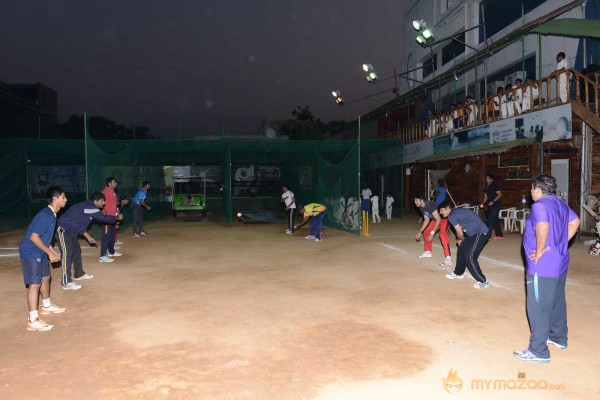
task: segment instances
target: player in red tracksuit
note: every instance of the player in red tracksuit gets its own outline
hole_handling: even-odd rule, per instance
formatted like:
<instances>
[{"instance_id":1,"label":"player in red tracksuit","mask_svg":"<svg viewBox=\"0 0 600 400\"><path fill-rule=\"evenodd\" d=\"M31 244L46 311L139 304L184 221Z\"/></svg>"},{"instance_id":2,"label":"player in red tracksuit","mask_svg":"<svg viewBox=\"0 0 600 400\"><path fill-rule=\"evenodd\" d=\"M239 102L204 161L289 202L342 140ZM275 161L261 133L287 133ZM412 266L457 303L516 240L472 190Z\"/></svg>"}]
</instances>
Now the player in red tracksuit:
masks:
<instances>
[{"instance_id":1,"label":"player in red tracksuit","mask_svg":"<svg viewBox=\"0 0 600 400\"><path fill-rule=\"evenodd\" d=\"M114 224L109 225L104 225L101 242L100 255L99 262L111 262L114 260L108 257L117 257L123 255L120 253L115 251L116 232L116 228ZM108 177L106 180L106 185L102 191L102 193L105 197L104 214L110 216L118 216L117 207L117 199L116 192L117 182L114 177Z\"/></svg>"}]
</instances>

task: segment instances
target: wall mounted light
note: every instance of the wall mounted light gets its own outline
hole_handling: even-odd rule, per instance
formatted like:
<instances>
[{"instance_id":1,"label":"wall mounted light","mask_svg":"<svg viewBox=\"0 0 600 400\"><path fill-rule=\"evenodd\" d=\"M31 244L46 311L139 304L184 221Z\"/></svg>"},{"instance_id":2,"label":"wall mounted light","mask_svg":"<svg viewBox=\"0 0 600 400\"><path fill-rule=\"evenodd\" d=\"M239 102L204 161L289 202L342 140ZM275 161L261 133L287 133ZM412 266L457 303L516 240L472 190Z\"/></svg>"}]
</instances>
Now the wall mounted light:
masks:
<instances>
[{"instance_id":1,"label":"wall mounted light","mask_svg":"<svg viewBox=\"0 0 600 400\"><path fill-rule=\"evenodd\" d=\"M364 77L369 83L373 84L377 81L378 77L374 70L373 66L370 64L363 64L362 66L363 70L368 74Z\"/></svg>"},{"instance_id":2,"label":"wall mounted light","mask_svg":"<svg viewBox=\"0 0 600 400\"><path fill-rule=\"evenodd\" d=\"M413 20L413 27L419 34L416 39L417 43L422 47L426 47L435 41L433 33L431 29L427 28L427 25L424 20Z\"/></svg>"},{"instance_id":3,"label":"wall mounted light","mask_svg":"<svg viewBox=\"0 0 600 400\"><path fill-rule=\"evenodd\" d=\"M343 100L341 96L341 91L337 90L331 92L333 97L335 98L335 100L336 104L341 105L339 106L343 105Z\"/></svg>"}]
</instances>

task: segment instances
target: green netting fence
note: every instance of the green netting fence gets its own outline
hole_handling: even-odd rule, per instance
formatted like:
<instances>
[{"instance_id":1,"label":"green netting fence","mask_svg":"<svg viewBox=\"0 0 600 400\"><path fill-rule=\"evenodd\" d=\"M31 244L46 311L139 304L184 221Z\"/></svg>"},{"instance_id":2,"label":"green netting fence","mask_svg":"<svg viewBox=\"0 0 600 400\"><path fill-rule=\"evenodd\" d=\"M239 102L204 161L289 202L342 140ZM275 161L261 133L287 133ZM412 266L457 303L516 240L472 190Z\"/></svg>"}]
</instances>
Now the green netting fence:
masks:
<instances>
[{"instance_id":1,"label":"green netting fence","mask_svg":"<svg viewBox=\"0 0 600 400\"><path fill-rule=\"evenodd\" d=\"M117 178L119 195L131 198L146 179L152 183L147 199L154 211L144 216L150 219L163 217L171 212L171 200L183 170L183 179L201 177L208 188L207 193L209 214L221 215L223 220L231 222L239 209L268 209L282 211L280 200L281 184L287 184L294 193L299 205L315 202L324 204L331 210L325 222L329 226L358 234L360 221L360 202L359 195L362 183L368 183L373 189L385 183L387 191L395 191L397 210L401 210L402 176L402 143L390 140L319 140L313 141L270 139L245 139L224 137L204 139L142 140L125 140L95 141L86 133L84 140L17 139L0 141L0 182L5 190L0 196L0 230L23 228L35 213L47 203L43 194L48 185L59 185L65 189L70 204L83 200L95 191L101 191L108 176ZM129 209L124 208L125 220L130 222Z\"/></svg>"}]
</instances>

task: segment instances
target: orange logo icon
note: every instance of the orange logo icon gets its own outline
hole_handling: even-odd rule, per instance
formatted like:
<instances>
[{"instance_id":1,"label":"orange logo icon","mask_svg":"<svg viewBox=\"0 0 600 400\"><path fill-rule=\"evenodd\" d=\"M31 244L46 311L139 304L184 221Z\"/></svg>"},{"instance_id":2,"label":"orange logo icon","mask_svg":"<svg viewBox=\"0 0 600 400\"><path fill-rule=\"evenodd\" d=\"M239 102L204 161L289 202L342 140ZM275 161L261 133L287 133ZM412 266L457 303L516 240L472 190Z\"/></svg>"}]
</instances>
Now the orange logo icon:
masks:
<instances>
[{"instance_id":1,"label":"orange logo icon","mask_svg":"<svg viewBox=\"0 0 600 400\"><path fill-rule=\"evenodd\" d=\"M451 368L446 378L442 378L444 389L449 393L453 394L459 392L463 386L463 382L461 378L457 375L457 371L455 371Z\"/></svg>"}]
</instances>

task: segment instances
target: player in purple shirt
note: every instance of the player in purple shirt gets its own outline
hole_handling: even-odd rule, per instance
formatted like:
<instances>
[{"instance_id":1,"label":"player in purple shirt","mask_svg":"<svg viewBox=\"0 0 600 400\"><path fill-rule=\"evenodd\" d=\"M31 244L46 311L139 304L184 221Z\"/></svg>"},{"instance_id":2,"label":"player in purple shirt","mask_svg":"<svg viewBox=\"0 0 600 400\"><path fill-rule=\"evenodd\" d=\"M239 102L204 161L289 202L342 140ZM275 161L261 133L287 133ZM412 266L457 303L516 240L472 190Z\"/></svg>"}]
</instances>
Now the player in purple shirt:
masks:
<instances>
[{"instance_id":1,"label":"player in purple shirt","mask_svg":"<svg viewBox=\"0 0 600 400\"><path fill-rule=\"evenodd\" d=\"M567 349L567 329L565 286L569 262L568 244L579 228L580 221L577 215L560 199L556 197L556 179L548 175L538 175L532 179L531 196L535 202L532 207L530 216L526 223L523 240L523 245L527 260L526 280L527 294L527 314L531 332L528 349L512 352L516 358L526 361L550 362L549 343L560 349Z\"/></svg>"}]
</instances>

